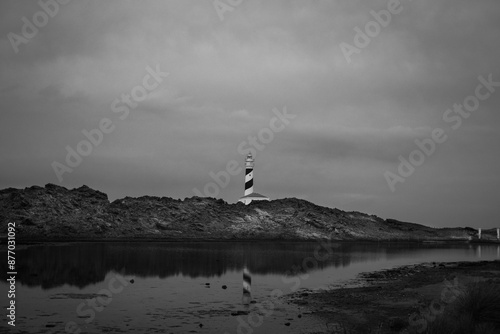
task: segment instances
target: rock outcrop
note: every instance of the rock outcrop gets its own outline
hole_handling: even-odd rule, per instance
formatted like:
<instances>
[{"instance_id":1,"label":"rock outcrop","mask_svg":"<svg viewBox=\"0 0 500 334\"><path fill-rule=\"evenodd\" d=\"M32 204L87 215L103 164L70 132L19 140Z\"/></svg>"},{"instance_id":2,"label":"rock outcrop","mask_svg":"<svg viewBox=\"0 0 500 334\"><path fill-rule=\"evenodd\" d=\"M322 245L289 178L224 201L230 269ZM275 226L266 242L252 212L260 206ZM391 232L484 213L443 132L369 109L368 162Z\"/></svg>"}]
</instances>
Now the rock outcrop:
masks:
<instances>
[{"instance_id":1,"label":"rock outcrop","mask_svg":"<svg viewBox=\"0 0 500 334\"><path fill-rule=\"evenodd\" d=\"M458 228L438 229L390 219L385 220L376 216L355 212L350 212L319 206L304 200L290 198L252 203L247 206L241 203L229 204L221 199L194 197L181 200L164 197L145 196L137 198L127 197L110 202L106 194L84 186L70 190L53 184L48 184L44 187L34 186L23 189L8 188L0 191L0 234L7 234L7 222L16 222L16 239L33 240L103 240L115 239L208 240L252 239L313 240L323 238L339 240L466 240L475 235L475 230L468 228Z\"/></svg>"}]
</instances>

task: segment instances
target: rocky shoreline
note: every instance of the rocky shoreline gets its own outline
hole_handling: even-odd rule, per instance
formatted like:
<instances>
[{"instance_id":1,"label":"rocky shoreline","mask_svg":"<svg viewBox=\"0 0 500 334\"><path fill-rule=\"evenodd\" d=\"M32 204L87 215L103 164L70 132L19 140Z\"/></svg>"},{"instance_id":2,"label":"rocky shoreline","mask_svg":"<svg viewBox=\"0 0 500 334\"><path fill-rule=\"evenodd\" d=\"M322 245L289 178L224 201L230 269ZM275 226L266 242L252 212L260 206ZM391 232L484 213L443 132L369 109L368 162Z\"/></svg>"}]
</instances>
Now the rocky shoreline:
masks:
<instances>
[{"instance_id":1,"label":"rocky shoreline","mask_svg":"<svg viewBox=\"0 0 500 334\"><path fill-rule=\"evenodd\" d=\"M354 280L333 286L329 289L317 291L302 289L287 297L286 302L308 310L305 314L313 314L319 317L324 324L323 329L313 330L307 333L425 333L432 325L438 315L451 308L456 299L470 282L487 282L496 286L500 289L500 260L495 261L430 263L408 265L392 269L361 274Z\"/></svg>"},{"instance_id":2,"label":"rocky shoreline","mask_svg":"<svg viewBox=\"0 0 500 334\"><path fill-rule=\"evenodd\" d=\"M240 203L230 204L220 199L193 197L182 200L165 197L146 196L135 198L127 197L110 202L106 194L86 186L70 189L48 183L45 187L35 186L23 189L11 188L0 190L0 234L5 235L8 221L16 223L16 236L18 241L84 241L115 240L119 241L148 240L182 241L191 240L215 241L256 240L295 240L302 241L324 239L339 241L360 240L369 241L467 241L476 239L476 230L469 228L436 228L379 217L358 212L348 212L333 208L322 207L301 199L291 198L257 202L246 205ZM496 239L495 231L483 231L483 239Z\"/></svg>"}]
</instances>

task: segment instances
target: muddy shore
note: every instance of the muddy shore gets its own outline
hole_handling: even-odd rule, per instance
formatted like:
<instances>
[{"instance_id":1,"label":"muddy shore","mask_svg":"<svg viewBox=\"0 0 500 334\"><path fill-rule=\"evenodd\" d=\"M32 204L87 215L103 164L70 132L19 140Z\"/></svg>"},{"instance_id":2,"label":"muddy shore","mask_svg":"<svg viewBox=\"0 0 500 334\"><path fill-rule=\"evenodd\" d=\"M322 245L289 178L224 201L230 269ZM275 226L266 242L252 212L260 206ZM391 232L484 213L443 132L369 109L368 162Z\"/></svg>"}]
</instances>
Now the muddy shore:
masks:
<instances>
[{"instance_id":1,"label":"muddy shore","mask_svg":"<svg viewBox=\"0 0 500 334\"><path fill-rule=\"evenodd\" d=\"M494 261L468 262L427 263L414 265L409 265L387 270L360 274L356 279L322 290L313 291L302 289L287 297L287 303L294 304L305 310L310 314L319 318L324 325L312 329L306 333L423 333L427 327L441 311L451 306L458 295L468 283L480 281L488 281L500 285L500 260Z\"/></svg>"}]
</instances>

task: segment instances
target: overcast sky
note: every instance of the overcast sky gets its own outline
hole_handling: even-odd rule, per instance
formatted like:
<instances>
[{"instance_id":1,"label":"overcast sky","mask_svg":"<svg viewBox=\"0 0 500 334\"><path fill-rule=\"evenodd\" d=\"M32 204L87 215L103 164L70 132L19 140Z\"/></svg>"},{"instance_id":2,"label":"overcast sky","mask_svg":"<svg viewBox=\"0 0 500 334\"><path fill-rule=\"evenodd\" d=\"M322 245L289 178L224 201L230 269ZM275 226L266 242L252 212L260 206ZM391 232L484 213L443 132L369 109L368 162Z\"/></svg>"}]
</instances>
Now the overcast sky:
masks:
<instances>
[{"instance_id":1,"label":"overcast sky","mask_svg":"<svg viewBox=\"0 0 500 334\"><path fill-rule=\"evenodd\" d=\"M245 162L238 146L269 126L277 110L296 115L256 156L255 190L272 198L299 197L317 204L435 226L499 227L500 171L500 86L492 93L484 86L479 91L489 95L469 117L451 122L442 120L446 110L474 95L482 77L500 83L500 3L496 0L403 0L387 25L371 32L371 42L346 58L340 44L355 46L356 26L364 32L366 23L375 20L370 12L388 9L388 0L289 1L251 0L217 11L212 1L110 1L75 0L52 9L53 17L39 13L42 9L37 1L10 0L0 2L0 188L55 184L70 188L86 185L107 193L111 200L126 196L152 195L179 198L190 197L213 181L208 172L224 172L229 161ZM417 140L429 139L434 128L442 128L447 138L403 183L396 182L392 191L384 175L388 171L397 175L401 156L408 160ZM81 131L99 128L102 119L109 119L114 130L103 135L103 141L59 182L53 167L54 161L66 166L67 145L76 150L78 143L87 138ZM150 89L156 82L148 73L147 67L169 73L125 116L121 94L141 93L145 77ZM233 204L244 192L244 171L231 177L228 186L219 188L219 197ZM35 21L40 25L36 34L27 26Z\"/></svg>"}]
</instances>

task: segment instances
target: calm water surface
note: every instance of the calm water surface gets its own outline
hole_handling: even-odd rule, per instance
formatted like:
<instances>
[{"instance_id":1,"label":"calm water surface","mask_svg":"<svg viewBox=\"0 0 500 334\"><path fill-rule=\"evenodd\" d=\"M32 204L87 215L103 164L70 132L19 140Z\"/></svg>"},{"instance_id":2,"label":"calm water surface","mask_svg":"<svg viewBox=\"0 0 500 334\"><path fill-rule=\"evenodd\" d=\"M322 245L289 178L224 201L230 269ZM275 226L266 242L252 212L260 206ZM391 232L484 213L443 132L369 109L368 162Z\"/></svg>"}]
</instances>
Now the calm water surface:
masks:
<instances>
[{"instance_id":1,"label":"calm water surface","mask_svg":"<svg viewBox=\"0 0 500 334\"><path fill-rule=\"evenodd\" d=\"M10 333L82 333L274 333L306 333L319 324L318 319L298 307L280 303L270 298L272 291L276 289L286 294L302 288L316 289L355 278L358 273L424 262L493 260L500 259L500 247L496 245L440 244L419 245L415 244L332 243L330 254L318 243L271 242L181 243L149 243L79 243L33 246L16 250L18 272L16 290L17 317L15 330L9 326ZM252 280L252 299L257 302L246 306L242 304L242 273L245 266L249 270ZM254 317L248 320L248 315L231 316L236 311L249 311ZM87 301L100 296L100 303L88 306ZM6 261L1 261L1 272L7 272ZM6 332L6 321L1 322L0 332ZM7 307L7 298L3 295L1 308ZM7 284L1 282L2 291L8 291ZM298 271L305 266L310 268L307 273ZM256 325L243 325L242 320Z\"/></svg>"}]
</instances>

